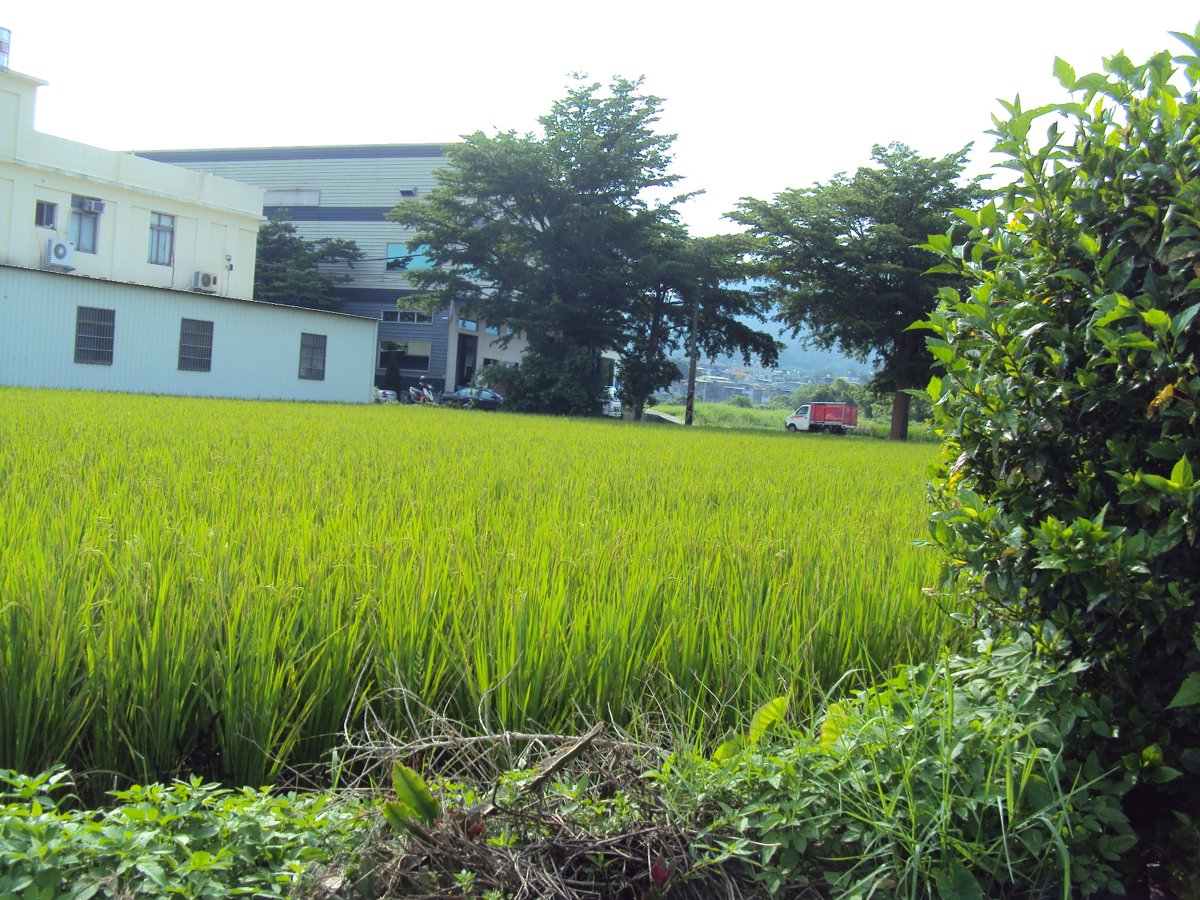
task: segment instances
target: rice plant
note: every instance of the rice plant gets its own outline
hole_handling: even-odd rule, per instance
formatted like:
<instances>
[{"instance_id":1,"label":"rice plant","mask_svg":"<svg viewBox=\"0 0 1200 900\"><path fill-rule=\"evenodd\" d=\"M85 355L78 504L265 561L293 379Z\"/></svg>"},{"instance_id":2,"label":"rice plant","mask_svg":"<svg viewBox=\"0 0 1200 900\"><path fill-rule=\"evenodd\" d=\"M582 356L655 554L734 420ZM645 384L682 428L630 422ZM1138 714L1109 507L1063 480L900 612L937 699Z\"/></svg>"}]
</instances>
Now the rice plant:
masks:
<instances>
[{"instance_id":1,"label":"rice plant","mask_svg":"<svg viewBox=\"0 0 1200 900\"><path fill-rule=\"evenodd\" d=\"M397 689L459 719L491 728L569 729L584 719L606 718L628 725L644 715L665 716L711 736L769 697L789 692L800 709L851 670L874 671L930 656L944 642L950 622L922 590L936 581L938 559L914 544L925 532L924 482L933 447L702 430L403 407L349 407L0 389L0 679L0 767L36 772L56 762L144 779L193 771L264 784L284 769L324 759L344 728L359 726L365 707L394 730L406 727Z\"/></svg>"}]
</instances>

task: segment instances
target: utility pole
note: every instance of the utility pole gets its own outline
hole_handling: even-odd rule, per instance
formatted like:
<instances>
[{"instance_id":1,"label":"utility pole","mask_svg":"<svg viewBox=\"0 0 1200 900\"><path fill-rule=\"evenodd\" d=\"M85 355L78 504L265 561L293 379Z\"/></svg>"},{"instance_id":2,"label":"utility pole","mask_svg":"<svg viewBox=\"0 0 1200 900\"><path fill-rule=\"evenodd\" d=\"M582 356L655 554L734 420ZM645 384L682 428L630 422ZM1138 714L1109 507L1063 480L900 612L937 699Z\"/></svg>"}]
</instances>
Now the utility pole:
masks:
<instances>
[{"instance_id":1,"label":"utility pole","mask_svg":"<svg viewBox=\"0 0 1200 900\"><path fill-rule=\"evenodd\" d=\"M699 298L693 300L690 340L690 355L685 420L685 426L693 425L696 376L699 353L698 330Z\"/></svg>"}]
</instances>

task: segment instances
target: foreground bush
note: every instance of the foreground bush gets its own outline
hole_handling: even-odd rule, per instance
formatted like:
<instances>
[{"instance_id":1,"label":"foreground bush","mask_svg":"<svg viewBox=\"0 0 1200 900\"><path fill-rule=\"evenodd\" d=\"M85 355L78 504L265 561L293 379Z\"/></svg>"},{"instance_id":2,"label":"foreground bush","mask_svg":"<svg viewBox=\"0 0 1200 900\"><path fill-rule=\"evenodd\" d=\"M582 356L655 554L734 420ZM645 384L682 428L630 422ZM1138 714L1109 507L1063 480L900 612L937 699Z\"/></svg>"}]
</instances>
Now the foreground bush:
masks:
<instances>
[{"instance_id":1,"label":"foreground bush","mask_svg":"<svg viewBox=\"0 0 1200 900\"><path fill-rule=\"evenodd\" d=\"M1027 111L1016 101L996 127L997 147L1017 176L1002 202L962 215L972 230L967 245L953 248L948 234L929 241L948 258L943 268L963 273L976 284L965 298L947 290L931 320L930 348L948 371L928 387L948 449L932 532L989 612L1036 631L1051 625L1091 662L1080 687L1111 708L1112 729L1078 733L1072 750L1080 757L1094 749L1105 766L1121 765L1138 784L1125 803L1150 847L1175 823L1171 809L1193 817L1200 813L1200 483L1193 467L1200 462L1200 132L1200 35L1179 34L1188 54L1174 59L1166 51L1137 66L1121 53L1106 61L1104 73L1079 76L1060 59L1055 70L1074 100Z\"/></svg>"}]
</instances>

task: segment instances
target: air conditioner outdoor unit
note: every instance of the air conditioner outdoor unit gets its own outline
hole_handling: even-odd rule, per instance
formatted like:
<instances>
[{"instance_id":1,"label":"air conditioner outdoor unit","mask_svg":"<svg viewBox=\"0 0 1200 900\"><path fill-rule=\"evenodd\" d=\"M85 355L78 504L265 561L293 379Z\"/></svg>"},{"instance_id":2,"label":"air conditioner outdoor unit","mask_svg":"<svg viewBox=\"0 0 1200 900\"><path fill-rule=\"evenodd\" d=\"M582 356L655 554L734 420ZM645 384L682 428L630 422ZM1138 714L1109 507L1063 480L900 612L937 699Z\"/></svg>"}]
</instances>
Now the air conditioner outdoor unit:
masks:
<instances>
[{"instance_id":1,"label":"air conditioner outdoor unit","mask_svg":"<svg viewBox=\"0 0 1200 900\"><path fill-rule=\"evenodd\" d=\"M96 213L103 213L105 209L105 204L103 201L94 199L82 199L79 204L79 207L82 211Z\"/></svg>"},{"instance_id":2,"label":"air conditioner outdoor unit","mask_svg":"<svg viewBox=\"0 0 1200 900\"><path fill-rule=\"evenodd\" d=\"M214 273L202 272L198 271L194 273L192 288L194 290L210 293L215 293L218 289L218 275Z\"/></svg>"},{"instance_id":3,"label":"air conditioner outdoor unit","mask_svg":"<svg viewBox=\"0 0 1200 900\"><path fill-rule=\"evenodd\" d=\"M58 237L54 237L47 240L43 261L44 265L60 267L66 269L73 269L75 248L69 241Z\"/></svg>"}]
</instances>

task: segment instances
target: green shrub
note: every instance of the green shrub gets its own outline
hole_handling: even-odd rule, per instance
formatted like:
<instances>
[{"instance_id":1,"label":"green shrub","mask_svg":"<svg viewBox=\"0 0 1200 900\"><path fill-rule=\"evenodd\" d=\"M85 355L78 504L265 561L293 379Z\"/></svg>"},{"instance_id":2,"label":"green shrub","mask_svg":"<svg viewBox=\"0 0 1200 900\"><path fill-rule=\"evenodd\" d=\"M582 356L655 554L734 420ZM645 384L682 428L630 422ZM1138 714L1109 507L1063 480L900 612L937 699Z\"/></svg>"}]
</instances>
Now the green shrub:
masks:
<instances>
[{"instance_id":1,"label":"green shrub","mask_svg":"<svg viewBox=\"0 0 1200 900\"><path fill-rule=\"evenodd\" d=\"M195 778L166 785L137 786L111 794L118 805L104 811L84 811L60 808L61 792L71 787L66 771L58 769L31 778L0 769L0 897L70 897L80 900L95 896L166 895L189 897L231 896L284 897L307 874L336 855L350 854L364 834L363 809L326 795L272 794L265 790L228 790Z\"/></svg>"},{"instance_id":2,"label":"green shrub","mask_svg":"<svg viewBox=\"0 0 1200 900\"><path fill-rule=\"evenodd\" d=\"M482 368L478 374L478 381L496 386L506 397L505 408L511 411L544 413L556 415L598 415L606 388L602 385L596 358L591 353L567 350L558 358L526 353L518 368L495 364Z\"/></svg>"},{"instance_id":3,"label":"green shrub","mask_svg":"<svg viewBox=\"0 0 1200 900\"><path fill-rule=\"evenodd\" d=\"M1166 51L1137 66L1122 54L1105 61L1105 73L1079 77L1060 59L1054 69L1075 100L1029 110L1014 102L996 126L997 148L1017 176L1001 202L961 214L972 230L967 245L954 247L948 234L929 239L948 261L941 267L968 275L975 285L965 299L947 290L929 322L931 350L948 372L928 388L948 451L937 489L934 539L948 550L954 569L976 586L985 609L1035 631L1048 621L1093 663L1080 684L1112 709L1118 729L1085 735L1079 754L1094 746L1105 765L1122 762L1140 783L1126 809L1149 811L1148 825L1169 826L1171 808L1200 813L1200 650L1200 487L1192 466L1200 461L1200 328L1200 104L1196 91L1200 54L1200 33L1180 36L1190 53L1173 61ZM1182 771L1189 775L1158 795L1145 785L1175 779ZM1045 141L1033 142L1034 123L1050 119Z\"/></svg>"},{"instance_id":4,"label":"green shrub","mask_svg":"<svg viewBox=\"0 0 1200 900\"><path fill-rule=\"evenodd\" d=\"M876 688L827 707L818 735L764 743L729 758L672 762L659 775L680 806L695 806L710 821L706 863L738 858L752 864L770 892L810 885L838 897L983 897L1075 892L1087 896L1102 890L1120 890L1112 863L1135 842L1119 804L1122 782L1104 777L1095 758L1076 764L1064 751L1078 730L1101 726L1105 718L1097 705L1076 691L1081 664L1062 663L1036 650L1026 634L1011 642L985 643L977 658L951 658L930 666L907 667Z\"/></svg>"}]
</instances>

